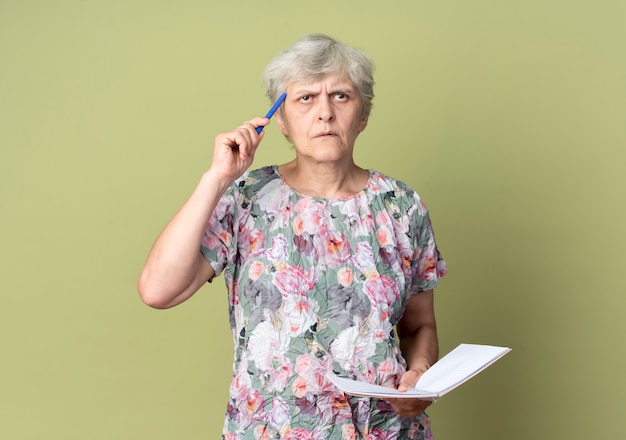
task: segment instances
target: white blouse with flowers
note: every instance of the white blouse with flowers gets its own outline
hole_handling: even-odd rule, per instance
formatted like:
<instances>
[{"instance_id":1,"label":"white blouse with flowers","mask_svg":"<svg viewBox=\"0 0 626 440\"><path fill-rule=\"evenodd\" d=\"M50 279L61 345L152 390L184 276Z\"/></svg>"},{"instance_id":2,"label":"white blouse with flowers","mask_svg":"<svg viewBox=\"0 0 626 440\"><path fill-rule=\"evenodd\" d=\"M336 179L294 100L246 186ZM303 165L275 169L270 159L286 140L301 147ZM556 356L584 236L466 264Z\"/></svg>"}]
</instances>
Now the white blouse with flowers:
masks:
<instances>
[{"instance_id":1,"label":"white blouse with flowers","mask_svg":"<svg viewBox=\"0 0 626 440\"><path fill-rule=\"evenodd\" d=\"M372 170L367 185L359 194L343 199L325 199L299 194L286 184L274 165L245 173L223 196L207 226L201 250L217 274L224 273L229 296L230 320L235 345L233 374L223 433L224 439L431 439L428 417L424 414L414 419L402 418L383 400L343 395L324 375L331 369L341 376L397 388L406 366L395 337L394 326L401 319L408 296L434 288L447 269L437 249L427 209L412 188Z\"/></svg>"}]
</instances>

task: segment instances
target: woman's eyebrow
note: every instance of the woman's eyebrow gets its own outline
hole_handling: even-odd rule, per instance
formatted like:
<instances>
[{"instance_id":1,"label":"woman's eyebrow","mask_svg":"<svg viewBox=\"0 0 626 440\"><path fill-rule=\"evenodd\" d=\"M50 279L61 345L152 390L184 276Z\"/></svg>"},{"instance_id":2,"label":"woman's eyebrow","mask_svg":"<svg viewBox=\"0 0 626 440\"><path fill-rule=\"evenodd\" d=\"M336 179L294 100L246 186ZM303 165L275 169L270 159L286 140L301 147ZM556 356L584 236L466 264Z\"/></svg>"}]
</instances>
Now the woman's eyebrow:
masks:
<instances>
[{"instance_id":1,"label":"woman's eyebrow","mask_svg":"<svg viewBox=\"0 0 626 440\"><path fill-rule=\"evenodd\" d=\"M314 91L309 89L302 89L295 91L292 95L302 96L309 95L314 95L320 93L318 89L318 91Z\"/></svg>"},{"instance_id":2,"label":"woman's eyebrow","mask_svg":"<svg viewBox=\"0 0 626 440\"><path fill-rule=\"evenodd\" d=\"M350 87L338 87L331 90L330 94L335 94L340 93L349 95L354 93L354 89Z\"/></svg>"},{"instance_id":3,"label":"woman's eyebrow","mask_svg":"<svg viewBox=\"0 0 626 440\"><path fill-rule=\"evenodd\" d=\"M332 92L329 93L353 93L356 89L352 84L348 83L336 83L338 84L334 84L328 89Z\"/></svg>"},{"instance_id":4,"label":"woman's eyebrow","mask_svg":"<svg viewBox=\"0 0 626 440\"><path fill-rule=\"evenodd\" d=\"M338 85L333 87L329 88L329 94L334 94L341 93L349 95L355 93L355 88L349 85ZM316 95L322 92L319 90L303 89L299 89L292 93L292 95L302 96L311 95Z\"/></svg>"}]
</instances>

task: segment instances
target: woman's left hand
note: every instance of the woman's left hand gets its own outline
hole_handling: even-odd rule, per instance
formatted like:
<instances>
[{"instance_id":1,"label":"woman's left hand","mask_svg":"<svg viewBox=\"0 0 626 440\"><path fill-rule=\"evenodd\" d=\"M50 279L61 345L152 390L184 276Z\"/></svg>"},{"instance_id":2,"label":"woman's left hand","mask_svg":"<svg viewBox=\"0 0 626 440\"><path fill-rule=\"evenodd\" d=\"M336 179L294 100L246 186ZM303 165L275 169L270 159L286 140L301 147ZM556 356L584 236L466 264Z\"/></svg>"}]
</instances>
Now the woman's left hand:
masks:
<instances>
[{"instance_id":1,"label":"woman's left hand","mask_svg":"<svg viewBox=\"0 0 626 440\"><path fill-rule=\"evenodd\" d=\"M404 417L413 418L425 411L433 402L428 400L424 400L413 398L391 398L386 399L391 405L396 413ZM414 370L409 370L402 376L398 390L402 392L414 388L419 378L424 373Z\"/></svg>"}]
</instances>

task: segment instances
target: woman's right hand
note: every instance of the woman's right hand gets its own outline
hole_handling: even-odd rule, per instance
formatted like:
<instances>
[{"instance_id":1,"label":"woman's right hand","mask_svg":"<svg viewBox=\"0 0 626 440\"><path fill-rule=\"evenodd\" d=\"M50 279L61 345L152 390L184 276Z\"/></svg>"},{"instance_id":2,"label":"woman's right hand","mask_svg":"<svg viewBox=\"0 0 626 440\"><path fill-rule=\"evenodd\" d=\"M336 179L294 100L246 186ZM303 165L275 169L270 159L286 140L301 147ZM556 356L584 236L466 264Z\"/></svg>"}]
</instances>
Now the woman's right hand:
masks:
<instances>
[{"instance_id":1,"label":"woman's right hand","mask_svg":"<svg viewBox=\"0 0 626 440\"><path fill-rule=\"evenodd\" d=\"M211 171L221 178L231 183L238 178L252 165L257 148L264 136L264 131L257 133L256 128L260 126L266 126L270 120L262 117L257 117L249 121L245 122L240 126L228 132L218 134L215 139L214 146L213 159L211 165Z\"/></svg>"},{"instance_id":2,"label":"woman's right hand","mask_svg":"<svg viewBox=\"0 0 626 440\"><path fill-rule=\"evenodd\" d=\"M253 161L255 152L264 135L256 133L256 127L268 125L269 119L258 117L231 131L216 136L212 163L208 172L204 173L199 183L193 193L160 234L153 246L140 276L138 287L140 295L144 302L155 308L166 308L174 306L184 301L195 293L215 272L200 252L200 246L207 222L220 199L228 187L249 168Z\"/></svg>"}]
</instances>

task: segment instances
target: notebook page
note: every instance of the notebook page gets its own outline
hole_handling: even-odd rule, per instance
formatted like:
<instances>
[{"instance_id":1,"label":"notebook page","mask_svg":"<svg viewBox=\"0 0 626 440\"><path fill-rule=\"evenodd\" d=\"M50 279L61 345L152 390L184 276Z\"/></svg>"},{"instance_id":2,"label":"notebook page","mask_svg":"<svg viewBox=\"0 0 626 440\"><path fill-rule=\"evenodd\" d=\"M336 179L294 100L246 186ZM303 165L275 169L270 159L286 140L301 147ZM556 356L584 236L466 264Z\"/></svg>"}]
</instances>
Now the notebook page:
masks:
<instances>
[{"instance_id":1,"label":"notebook page","mask_svg":"<svg viewBox=\"0 0 626 440\"><path fill-rule=\"evenodd\" d=\"M506 347L500 347L484 345L468 344L461 344L442 358L421 376L415 387L418 390L442 395L471 378L489 366L511 350Z\"/></svg>"},{"instance_id":2,"label":"notebook page","mask_svg":"<svg viewBox=\"0 0 626 440\"><path fill-rule=\"evenodd\" d=\"M396 389L357 381L336 376L333 372L329 372L327 376L335 385L347 393L352 395L363 396L367 396L387 398L419 398L428 400L437 397L428 393L424 393L414 389L409 390L405 392L401 392Z\"/></svg>"},{"instance_id":3,"label":"notebook page","mask_svg":"<svg viewBox=\"0 0 626 440\"><path fill-rule=\"evenodd\" d=\"M336 386L348 394L384 398L417 398L425 400L436 400L445 394L476 375L495 362L511 350L507 347L467 344L460 344L459 346L443 357L421 376L417 383L416 388L405 392L400 392L396 389L376 385L339 377L331 370L326 375Z\"/></svg>"}]
</instances>

